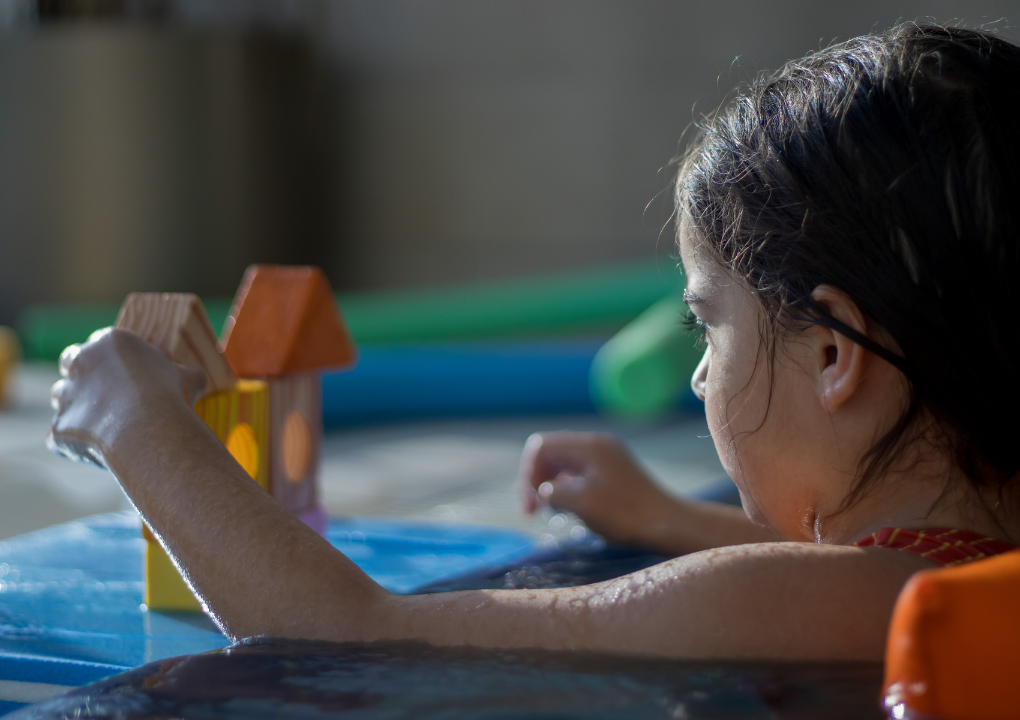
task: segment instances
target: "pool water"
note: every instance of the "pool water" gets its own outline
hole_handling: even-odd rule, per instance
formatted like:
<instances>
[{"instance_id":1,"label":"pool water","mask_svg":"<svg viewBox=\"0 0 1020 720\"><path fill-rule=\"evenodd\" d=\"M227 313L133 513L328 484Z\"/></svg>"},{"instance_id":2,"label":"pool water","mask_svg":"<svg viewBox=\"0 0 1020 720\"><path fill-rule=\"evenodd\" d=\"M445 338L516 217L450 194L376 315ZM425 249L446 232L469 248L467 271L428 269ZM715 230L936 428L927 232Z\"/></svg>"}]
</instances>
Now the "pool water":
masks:
<instances>
[{"instance_id":1,"label":"pool water","mask_svg":"<svg viewBox=\"0 0 1020 720\"><path fill-rule=\"evenodd\" d=\"M416 593L425 593L480 589L536 589L568 587L599 582L629 574L668 560L669 556L642 549L610 545L597 536L590 535L581 540L563 539L512 562L443 580L416 589Z\"/></svg>"},{"instance_id":2,"label":"pool water","mask_svg":"<svg viewBox=\"0 0 1020 720\"><path fill-rule=\"evenodd\" d=\"M885 718L878 701L882 679L881 664L849 664L681 662L588 654L436 648L418 644L330 644L263 639L230 648L205 617L141 611L141 543L136 520L126 516L98 516L0 544L0 649L13 663L26 652L91 663L147 664L16 712L11 718L453 718L480 719L539 718L802 719ZM595 582L638 570L666 559L654 553L611 546L592 534L547 544L494 528L419 526L398 521L347 518L331 523L330 539L384 585L397 592L431 592L477 588L549 588ZM20 676L7 679L76 684L87 680L49 680Z\"/></svg>"},{"instance_id":3,"label":"pool water","mask_svg":"<svg viewBox=\"0 0 1020 720\"><path fill-rule=\"evenodd\" d=\"M808 664L684 662L556 652L444 649L418 644L336 644L264 639L216 651L155 662L14 713L10 719L187 717L196 719L331 718L384 720L389 718L507 720L511 718L668 718L673 720L746 719L795 719L856 720L885 717L877 703L881 682L881 664Z\"/></svg>"}]
</instances>

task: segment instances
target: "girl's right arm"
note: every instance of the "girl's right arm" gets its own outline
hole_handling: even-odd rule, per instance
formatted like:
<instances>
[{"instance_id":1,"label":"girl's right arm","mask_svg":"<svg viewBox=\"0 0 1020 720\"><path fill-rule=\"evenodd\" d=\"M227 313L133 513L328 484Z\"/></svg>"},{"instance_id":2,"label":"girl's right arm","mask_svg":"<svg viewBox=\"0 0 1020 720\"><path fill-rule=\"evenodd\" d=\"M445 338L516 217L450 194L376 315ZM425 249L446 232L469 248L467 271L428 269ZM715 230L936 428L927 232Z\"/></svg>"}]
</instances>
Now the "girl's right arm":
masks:
<instances>
[{"instance_id":1,"label":"girl's right arm","mask_svg":"<svg viewBox=\"0 0 1020 720\"><path fill-rule=\"evenodd\" d=\"M680 555L716 547L781 540L777 535L752 523L741 509L718 503L681 499L667 494L652 481L617 438L609 434L566 432L534 434L527 441L521 461L519 484L525 512L532 513L544 505L577 514L590 528L613 542L644 547L673 555Z\"/></svg>"},{"instance_id":2,"label":"girl's right arm","mask_svg":"<svg viewBox=\"0 0 1020 720\"><path fill-rule=\"evenodd\" d=\"M184 400L200 387L195 373L183 371L134 334L112 329L65 353L60 366L65 378L54 387L55 416L49 443L61 452L101 463L110 468L217 624L233 640L256 635L341 641L418 640L440 645L584 650L690 658L881 659L888 620L898 591L913 572L932 565L921 558L891 551L785 543L746 545L691 554L621 578L589 586L551 590L476 591L399 597L386 591L325 540L290 514L254 483Z\"/></svg>"}]
</instances>

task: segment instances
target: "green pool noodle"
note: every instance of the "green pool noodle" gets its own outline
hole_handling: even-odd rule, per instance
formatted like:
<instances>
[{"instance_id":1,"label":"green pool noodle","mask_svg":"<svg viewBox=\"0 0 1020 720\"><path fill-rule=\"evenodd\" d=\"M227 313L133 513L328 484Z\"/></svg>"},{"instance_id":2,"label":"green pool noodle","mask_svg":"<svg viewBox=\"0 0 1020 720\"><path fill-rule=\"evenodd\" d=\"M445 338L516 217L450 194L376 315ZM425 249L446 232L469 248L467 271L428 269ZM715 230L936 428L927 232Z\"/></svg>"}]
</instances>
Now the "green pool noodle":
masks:
<instances>
[{"instance_id":1,"label":"green pool noodle","mask_svg":"<svg viewBox=\"0 0 1020 720\"><path fill-rule=\"evenodd\" d=\"M592 363L590 378L592 397L597 407L610 413L634 418L653 417L664 414L675 407L682 393L689 391L691 377L704 352L696 347L696 337L681 323L686 307L678 295L671 295L654 304L603 345Z\"/></svg>"},{"instance_id":2,"label":"green pool noodle","mask_svg":"<svg viewBox=\"0 0 1020 720\"><path fill-rule=\"evenodd\" d=\"M355 342L367 344L444 341L587 334L611 334L658 300L680 287L674 263L667 261L649 261L615 267L531 277L523 279L431 289L378 293L341 294L336 297ZM32 305L21 314L18 325L27 358L54 360L67 345L84 341L93 330L114 324L120 304L72 305ZM214 327L221 327L231 306L228 299L205 299L205 305Z\"/></svg>"}]
</instances>

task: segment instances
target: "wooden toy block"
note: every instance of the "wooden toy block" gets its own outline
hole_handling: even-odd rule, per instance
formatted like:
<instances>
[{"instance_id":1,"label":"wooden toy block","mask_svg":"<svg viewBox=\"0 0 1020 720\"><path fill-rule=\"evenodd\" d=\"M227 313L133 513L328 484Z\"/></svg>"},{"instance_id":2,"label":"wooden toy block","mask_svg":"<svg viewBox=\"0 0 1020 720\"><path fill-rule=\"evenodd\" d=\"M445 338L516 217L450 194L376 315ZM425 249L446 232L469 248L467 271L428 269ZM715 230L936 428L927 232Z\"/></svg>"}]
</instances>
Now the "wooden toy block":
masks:
<instances>
[{"instance_id":1,"label":"wooden toy block","mask_svg":"<svg viewBox=\"0 0 1020 720\"><path fill-rule=\"evenodd\" d=\"M325 532L326 517L318 499L317 483L322 431L321 406L321 369L352 365L356 348L341 318L329 284L321 270L309 267L252 266L246 273L227 324L223 355L218 350L215 336L199 298L188 294L132 294L125 300L116 325L138 333L178 363L203 368L210 382L207 392L196 404L194 409L252 478L287 508L319 532ZM146 530L147 605L154 610L199 610L199 606L158 541Z\"/></svg>"},{"instance_id":2,"label":"wooden toy block","mask_svg":"<svg viewBox=\"0 0 1020 720\"><path fill-rule=\"evenodd\" d=\"M184 611L201 612L201 607L199 602L183 579L166 552L156 540L146 541L145 567L146 583L144 601L149 609L164 611Z\"/></svg>"},{"instance_id":3,"label":"wooden toy block","mask_svg":"<svg viewBox=\"0 0 1020 720\"><path fill-rule=\"evenodd\" d=\"M200 299L194 294L144 293L132 293L124 301L115 326L135 332L164 352L170 359L178 363L203 369L207 377L207 393L226 390L234 385L236 377L229 364L218 349L216 336Z\"/></svg>"},{"instance_id":4,"label":"wooden toy block","mask_svg":"<svg viewBox=\"0 0 1020 720\"><path fill-rule=\"evenodd\" d=\"M275 499L290 511L297 513L314 507L318 502L317 482L322 431L321 396L321 375L317 372L311 371L269 379L270 415L270 491Z\"/></svg>"},{"instance_id":5,"label":"wooden toy block","mask_svg":"<svg viewBox=\"0 0 1020 720\"><path fill-rule=\"evenodd\" d=\"M270 386L269 487L274 498L320 533L325 531L326 515L318 500L318 473L322 431L321 408L321 370L352 365L356 356L355 346L344 324L325 275L317 268L255 265L249 268L236 297L225 329L224 354L239 377L264 377Z\"/></svg>"},{"instance_id":6,"label":"wooden toy block","mask_svg":"<svg viewBox=\"0 0 1020 720\"><path fill-rule=\"evenodd\" d=\"M288 509L321 534L325 532L327 519L318 497L318 473L322 434L321 370L353 365L356 348L343 322L327 279L320 269L308 267L252 266L246 273L228 319L222 355L200 300L194 294L131 294L124 303L116 325L139 334L177 362L203 368L209 378L210 389L196 404L194 409L252 478ZM154 536L142 525L146 541L146 604L153 610L200 610L199 604Z\"/></svg>"},{"instance_id":7,"label":"wooden toy block","mask_svg":"<svg viewBox=\"0 0 1020 720\"><path fill-rule=\"evenodd\" d=\"M248 269L240 287L225 328L224 353L231 366L240 377L275 377L303 371L342 367L352 364L356 355L355 347L341 317L327 279L319 268L254 265Z\"/></svg>"},{"instance_id":8,"label":"wooden toy block","mask_svg":"<svg viewBox=\"0 0 1020 720\"><path fill-rule=\"evenodd\" d=\"M21 346L15 331L5 326L0 326L0 405L7 401L8 380L14 372L21 358Z\"/></svg>"},{"instance_id":9,"label":"wooden toy block","mask_svg":"<svg viewBox=\"0 0 1020 720\"><path fill-rule=\"evenodd\" d=\"M271 404L269 387L266 382L258 380L238 380L233 388L202 397L195 406L195 411L225 445L235 459L263 489L269 490L271 473L270 456L270 412Z\"/></svg>"}]
</instances>

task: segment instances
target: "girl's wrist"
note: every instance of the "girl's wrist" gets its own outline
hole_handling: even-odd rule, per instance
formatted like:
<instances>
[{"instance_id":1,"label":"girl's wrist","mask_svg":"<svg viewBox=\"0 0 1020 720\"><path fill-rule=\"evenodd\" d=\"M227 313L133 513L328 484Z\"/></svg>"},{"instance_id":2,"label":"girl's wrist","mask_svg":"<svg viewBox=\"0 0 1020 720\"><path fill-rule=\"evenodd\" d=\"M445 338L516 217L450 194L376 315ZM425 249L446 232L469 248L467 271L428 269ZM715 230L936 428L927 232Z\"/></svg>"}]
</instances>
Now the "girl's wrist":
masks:
<instances>
[{"instance_id":1,"label":"girl's wrist","mask_svg":"<svg viewBox=\"0 0 1020 720\"><path fill-rule=\"evenodd\" d=\"M683 528L686 509L681 501L669 495L654 485L650 485L628 519L627 526L620 539L626 544L662 550L672 547L678 528Z\"/></svg>"},{"instance_id":2,"label":"girl's wrist","mask_svg":"<svg viewBox=\"0 0 1020 720\"><path fill-rule=\"evenodd\" d=\"M645 539L644 545L671 554L678 555L691 552L697 541L690 537L692 506L682 499L670 496L660 491L661 496L653 507L644 531Z\"/></svg>"},{"instance_id":3,"label":"girl's wrist","mask_svg":"<svg viewBox=\"0 0 1020 720\"><path fill-rule=\"evenodd\" d=\"M145 407L137 407L126 411L116 423L102 428L96 435L97 449L102 453L107 465L119 478L121 474L140 477L148 476L153 464L159 464L168 460L175 450L183 452L184 447L191 446L188 450L197 450L187 439L194 431L193 426L202 422L182 398L168 397L161 403L159 398L150 398Z\"/></svg>"}]
</instances>

